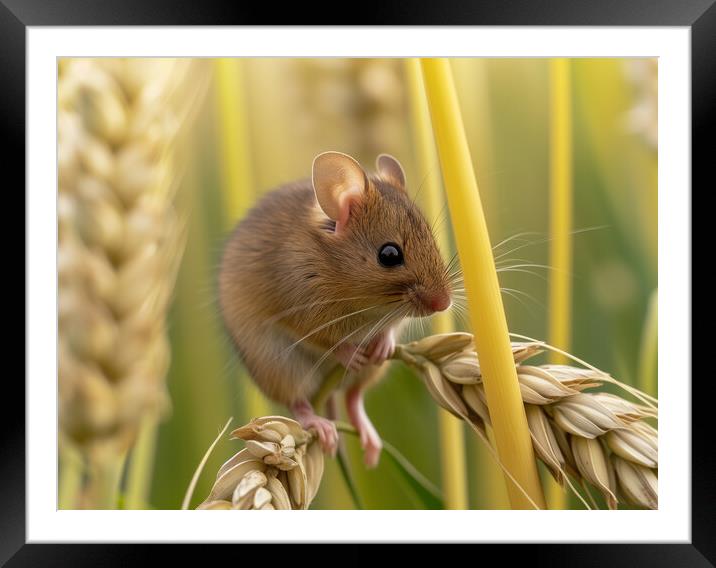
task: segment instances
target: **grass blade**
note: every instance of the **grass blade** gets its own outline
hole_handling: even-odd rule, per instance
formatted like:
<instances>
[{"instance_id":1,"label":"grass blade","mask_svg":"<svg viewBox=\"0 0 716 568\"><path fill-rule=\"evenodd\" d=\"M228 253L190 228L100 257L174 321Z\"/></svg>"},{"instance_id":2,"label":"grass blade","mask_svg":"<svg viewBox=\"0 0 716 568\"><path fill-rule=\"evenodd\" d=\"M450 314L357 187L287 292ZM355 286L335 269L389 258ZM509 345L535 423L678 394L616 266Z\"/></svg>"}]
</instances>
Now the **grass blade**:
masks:
<instances>
[{"instance_id":1,"label":"grass blade","mask_svg":"<svg viewBox=\"0 0 716 568\"><path fill-rule=\"evenodd\" d=\"M397 470L408 484L413 490L423 504L426 509L444 509L444 503L439 489L416 469L394 446L384 440L383 443L383 449L386 455L390 457ZM336 422L338 431L346 434L357 435L357 431L351 426L341 422Z\"/></svg>"}]
</instances>

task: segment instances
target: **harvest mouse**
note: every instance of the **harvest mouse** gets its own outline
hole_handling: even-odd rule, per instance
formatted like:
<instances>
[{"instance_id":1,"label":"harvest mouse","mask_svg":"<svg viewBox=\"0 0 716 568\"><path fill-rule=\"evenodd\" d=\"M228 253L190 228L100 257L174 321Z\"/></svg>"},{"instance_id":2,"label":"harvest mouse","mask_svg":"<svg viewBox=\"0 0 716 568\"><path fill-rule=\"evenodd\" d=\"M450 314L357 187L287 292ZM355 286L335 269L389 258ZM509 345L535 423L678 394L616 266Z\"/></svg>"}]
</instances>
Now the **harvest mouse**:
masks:
<instances>
[{"instance_id":1,"label":"harvest mouse","mask_svg":"<svg viewBox=\"0 0 716 568\"><path fill-rule=\"evenodd\" d=\"M334 422L316 414L310 402L325 378L339 365L345 366L346 406L350 420L359 433L367 466L376 466L383 444L365 411L362 393L380 378L395 347L397 333L406 317L426 316L451 306L451 290L448 274L427 221L407 193L404 170L396 159L384 153L377 158L375 175L368 175L355 159L340 152L324 152L313 160L312 179L288 184L265 195L237 226L225 244L218 277L219 301L224 323L246 368L260 389L272 400L287 405L304 428L315 428L324 451L335 453L338 439Z\"/></svg>"}]
</instances>

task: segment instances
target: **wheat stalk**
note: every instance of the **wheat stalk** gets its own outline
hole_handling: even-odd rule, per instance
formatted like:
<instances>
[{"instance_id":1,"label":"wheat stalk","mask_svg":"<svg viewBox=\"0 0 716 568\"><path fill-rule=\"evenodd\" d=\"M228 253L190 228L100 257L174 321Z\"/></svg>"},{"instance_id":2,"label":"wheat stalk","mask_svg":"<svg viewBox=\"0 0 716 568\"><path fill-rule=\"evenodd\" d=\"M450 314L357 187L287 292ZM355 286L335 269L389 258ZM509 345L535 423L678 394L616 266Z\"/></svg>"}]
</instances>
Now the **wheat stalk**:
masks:
<instances>
[{"instance_id":1,"label":"wheat stalk","mask_svg":"<svg viewBox=\"0 0 716 568\"><path fill-rule=\"evenodd\" d=\"M597 369L553 364L535 366L526 364L527 360L550 347L540 342L512 342L512 350L520 388L535 453L560 485L571 484L568 475L592 485L603 495L609 508L616 508L621 501L640 507L655 509L658 505L657 481L658 469L657 431L644 420L657 417L658 410L648 397L629 387L629 391L643 402L635 403L610 393L584 391L601 386L604 382L619 383ZM491 424L479 361L476 354L472 335L466 332L431 336L396 348L394 356L418 371L430 393L439 405L465 421L486 441L486 426Z\"/></svg>"},{"instance_id":2,"label":"wheat stalk","mask_svg":"<svg viewBox=\"0 0 716 568\"><path fill-rule=\"evenodd\" d=\"M471 323L484 369L484 383L493 413L493 433L500 460L513 477L506 485L512 508L544 507L545 501L534 456L526 417L520 396L510 349L510 340L494 258L485 216L463 123L449 60L443 58L421 59L424 81L456 244L461 261Z\"/></svg>"},{"instance_id":3,"label":"wheat stalk","mask_svg":"<svg viewBox=\"0 0 716 568\"><path fill-rule=\"evenodd\" d=\"M468 509L468 489L465 450L465 431L463 423L446 411L440 410L438 414L438 427L440 443L440 453L441 475L446 507L447 509ZM433 139L429 112L424 92L422 74L419 59L405 59L405 72L408 82L416 151L419 156L418 162L422 164L436 164L438 159ZM424 179L420 187L424 189L425 211L428 216L435 219L439 217L445 204L440 183L439 172L434 169L428 169L427 173L418 179ZM436 333L447 333L454 330L453 314L449 312L438 312L431 320L432 331ZM440 250L447 251L449 240L449 227L445 224L440 224L432 229Z\"/></svg>"},{"instance_id":4,"label":"wheat stalk","mask_svg":"<svg viewBox=\"0 0 716 568\"><path fill-rule=\"evenodd\" d=\"M173 205L177 185L175 145L179 131L200 92L201 79L194 75L189 90L186 81L195 64L185 60L122 59L69 59L60 61L58 91L58 161L59 405L60 428L63 438L79 446L91 464L102 470L108 461L125 454L135 440L141 419L149 413L162 413L169 405L164 381L170 358L165 319L183 247L181 224Z\"/></svg>"},{"instance_id":5,"label":"wheat stalk","mask_svg":"<svg viewBox=\"0 0 716 568\"><path fill-rule=\"evenodd\" d=\"M405 87L401 77L401 63L400 59L378 58L318 58L301 60L299 64L289 71L299 75L285 96L293 102L294 108L303 112L294 112L291 118L296 121L302 140L324 141L332 138L345 142L345 132L350 132L353 151L358 155L373 156L386 151L393 153L405 146L405 131L401 114L405 96Z\"/></svg>"},{"instance_id":6,"label":"wheat stalk","mask_svg":"<svg viewBox=\"0 0 716 568\"><path fill-rule=\"evenodd\" d=\"M572 262L572 180L573 176L572 141L571 66L568 58L555 58L550 60L550 234L550 260L549 264L552 269L549 279L549 342L564 349L569 349L571 333L571 307L572 293L571 284ZM555 483L547 483L547 495L549 507L553 509L565 509L566 495L560 486ZM551 362L556 363L564 362L561 355L552 353Z\"/></svg>"},{"instance_id":7,"label":"wheat stalk","mask_svg":"<svg viewBox=\"0 0 716 568\"><path fill-rule=\"evenodd\" d=\"M629 131L637 133L650 148L655 151L658 147L658 59L654 58L646 59L627 59L624 63L624 71L628 79L632 83L635 93L635 102L625 118L626 125Z\"/></svg>"},{"instance_id":8,"label":"wheat stalk","mask_svg":"<svg viewBox=\"0 0 716 568\"><path fill-rule=\"evenodd\" d=\"M312 433L306 431L294 420L279 416L268 416L254 419L248 424L232 432L232 438L244 439L246 446L222 465L209 495L197 508L210 510L231 509L269 509L274 510L307 509L317 493L323 475L324 457L320 447Z\"/></svg>"}]
</instances>

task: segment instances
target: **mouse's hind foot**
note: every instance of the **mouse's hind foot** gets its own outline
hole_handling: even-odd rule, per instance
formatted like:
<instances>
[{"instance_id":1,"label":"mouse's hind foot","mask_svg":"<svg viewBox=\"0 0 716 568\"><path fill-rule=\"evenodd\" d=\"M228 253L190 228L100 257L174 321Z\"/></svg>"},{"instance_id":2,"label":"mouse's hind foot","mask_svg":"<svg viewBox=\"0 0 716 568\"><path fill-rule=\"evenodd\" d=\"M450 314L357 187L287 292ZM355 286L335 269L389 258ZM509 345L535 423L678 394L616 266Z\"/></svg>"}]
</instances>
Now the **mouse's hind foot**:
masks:
<instances>
[{"instance_id":1,"label":"mouse's hind foot","mask_svg":"<svg viewBox=\"0 0 716 568\"><path fill-rule=\"evenodd\" d=\"M363 399L363 391L360 385L359 385L348 390L346 394L346 405L350 421L356 429L360 437L361 445L364 451L364 462L368 468L373 468L377 466L382 449L382 441L380 437L365 411Z\"/></svg>"},{"instance_id":2,"label":"mouse's hind foot","mask_svg":"<svg viewBox=\"0 0 716 568\"><path fill-rule=\"evenodd\" d=\"M291 405L290 408L296 419L305 430L314 430L324 452L332 456L335 456L338 444L338 434L335 424L330 420L316 414L313 408L308 400L303 399Z\"/></svg>"}]
</instances>

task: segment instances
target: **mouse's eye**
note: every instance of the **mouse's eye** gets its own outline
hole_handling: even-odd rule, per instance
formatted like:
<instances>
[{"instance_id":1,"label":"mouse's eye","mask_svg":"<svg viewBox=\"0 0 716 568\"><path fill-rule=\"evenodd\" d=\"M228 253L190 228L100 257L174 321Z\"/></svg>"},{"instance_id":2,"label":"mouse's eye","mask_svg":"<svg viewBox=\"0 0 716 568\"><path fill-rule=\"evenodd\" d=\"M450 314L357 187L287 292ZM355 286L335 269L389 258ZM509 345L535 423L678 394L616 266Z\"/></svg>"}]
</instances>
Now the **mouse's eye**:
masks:
<instances>
[{"instance_id":1,"label":"mouse's eye","mask_svg":"<svg viewBox=\"0 0 716 568\"><path fill-rule=\"evenodd\" d=\"M392 267L402 265L404 262L403 253L399 245L392 243L387 243L382 245L378 253L378 259L381 265L385 267Z\"/></svg>"}]
</instances>

